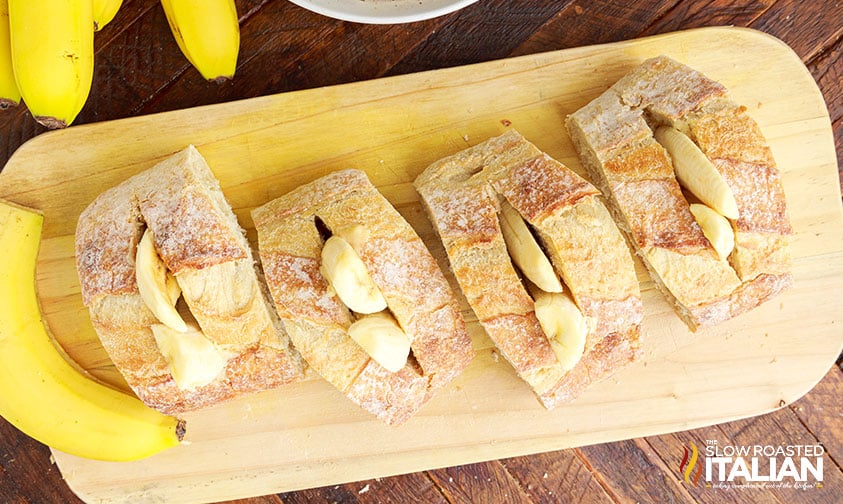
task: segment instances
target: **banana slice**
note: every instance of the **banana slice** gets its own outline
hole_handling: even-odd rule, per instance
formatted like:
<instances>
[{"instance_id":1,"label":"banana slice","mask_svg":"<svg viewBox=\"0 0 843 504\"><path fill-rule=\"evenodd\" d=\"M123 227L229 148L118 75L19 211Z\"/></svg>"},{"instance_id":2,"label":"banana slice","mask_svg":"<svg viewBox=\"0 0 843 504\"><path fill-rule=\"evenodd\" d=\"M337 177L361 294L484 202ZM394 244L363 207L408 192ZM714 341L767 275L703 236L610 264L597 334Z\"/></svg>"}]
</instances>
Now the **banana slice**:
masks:
<instances>
[{"instance_id":1,"label":"banana slice","mask_svg":"<svg viewBox=\"0 0 843 504\"><path fill-rule=\"evenodd\" d=\"M362 317L353 323L348 330L349 336L356 342L377 362L389 371L394 373L400 370L405 366L411 348L410 339L388 312L383 311Z\"/></svg>"},{"instance_id":2,"label":"banana slice","mask_svg":"<svg viewBox=\"0 0 843 504\"><path fill-rule=\"evenodd\" d=\"M537 242L519 213L505 199L501 205L501 228L508 252L519 269L526 277L542 290L546 292L563 292L563 287L550 262Z\"/></svg>"},{"instance_id":3,"label":"banana slice","mask_svg":"<svg viewBox=\"0 0 843 504\"><path fill-rule=\"evenodd\" d=\"M587 318L583 316L580 310L569 296L563 293L536 292L534 300L536 316L544 332L548 338L559 362L566 371L572 369L581 358L584 352L586 338L589 331L589 326Z\"/></svg>"},{"instance_id":4,"label":"banana slice","mask_svg":"<svg viewBox=\"0 0 843 504\"><path fill-rule=\"evenodd\" d=\"M324 244L321 253L322 264L320 270L340 299L350 310L363 314L369 314L379 312L387 308L387 303L379 289L373 282L363 261L349 243L338 235L332 235Z\"/></svg>"},{"instance_id":5,"label":"banana slice","mask_svg":"<svg viewBox=\"0 0 843 504\"><path fill-rule=\"evenodd\" d=\"M717 212L704 204L694 203L689 206L691 212L700 226L704 234L718 254L721 259L727 258L731 253L735 245L735 241L734 232L728 220Z\"/></svg>"},{"instance_id":6,"label":"banana slice","mask_svg":"<svg viewBox=\"0 0 843 504\"><path fill-rule=\"evenodd\" d=\"M733 193L724 178L694 142L680 131L668 126L661 126L655 132L655 138L667 151L672 158L675 172L679 183L707 205L722 215L730 219L737 219L739 215L738 207Z\"/></svg>"},{"instance_id":7,"label":"banana slice","mask_svg":"<svg viewBox=\"0 0 843 504\"><path fill-rule=\"evenodd\" d=\"M137 247L136 258L136 280L141 297L146 305L162 323L175 330L181 332L187 331L187 326L175 307L176 302L180 294L180 290L174 277L168 270L154 248L152 233L148 228L144 233Z\"/></svg>"},{"instance_id":8,"label":"banana slice","mask_svg":"<svg viewBox=\"0 0 843 504\"><path fill-rule=\"evenodd\" d=\"M174 379L179 389L186 390L192 390L210 383L226 368L227 356L195 326L189 326L185 332L180 332L162 324L154 324L151 328L158 347L168 364Z\"/></svg>"}]
</instances>

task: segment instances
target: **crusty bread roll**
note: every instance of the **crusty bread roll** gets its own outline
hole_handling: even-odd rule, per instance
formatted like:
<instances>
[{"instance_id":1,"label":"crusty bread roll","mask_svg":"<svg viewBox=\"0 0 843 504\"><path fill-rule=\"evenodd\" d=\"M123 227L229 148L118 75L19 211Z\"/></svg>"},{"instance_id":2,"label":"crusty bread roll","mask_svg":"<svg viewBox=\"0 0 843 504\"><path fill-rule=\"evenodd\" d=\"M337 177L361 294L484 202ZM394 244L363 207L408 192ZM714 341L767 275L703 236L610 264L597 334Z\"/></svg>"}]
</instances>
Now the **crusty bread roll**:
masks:
<instances>
[{"instance_id":1,"label":"crusty bread roll","mask_svg":"<svg viewBox=\"0 0 843 504\"><path fill-rule=\"evenodd\" d=\"M258 234L259 250L268 285L278 312L293 342L313 369L360 406L391 425L400 424L412 416L436 391L450 382L469 364L474 352L452 291L435 260L412 228L359 170L342 170L327 175L253 210L252 215ZM322 248L329 236L339 236L350 243L385 300L387 309L410 339L412 350L404 366L392 373L377 362L348 335L349 328L360 316L349 309L334 292L323 273Z\"/></svg>"},{"instance_id":2,"label":"crusty bread roll","mask_svg":"<svg viewBox=\"0 0 843 504\"><path fill-rule=\"evenodd\" d=\"M454 274L468 302L491 339L517 372L532 388L547 409L576 397L590 384L608 376L635 359L639 351L639 327L643 316L639 288L630 251L595 189L591 184L544 153L512 129L500 136L433 163L416 179L415 184L429 216L443 243ZM537 235L554 269L589 324L582 357L572 366L563 364L537 318L536 307L539 292L518 274L509 255L499 219L503 204L511 205Z\"/></svg>"},{"instance_id":3,"label":"crusty bread roll","mask_svg":"<svg viewBox=\"0 0 843 504\"><path fill-rule=\"evenodd\" d=\"M89 307L93 325L111 359L139 398L152 408L171 414L204 407L246 393L278 386L301 378L304 365L297 351L293 348L261 284L249 244L208 165L196 149L191 146L155 166L102 193L80 215L76 232L76 261L84 304ZM211 352L223 358L223 370L208 383L191 387L180 387L174 379L172 363L163 355L151 328L162 325L139 293L135 258L139 240L147 230L152 233L155 250L181 289L180 312L187 322L198 324Z\"/></svg>"},{"instance_id":4,"label":"crusty bread roll","mask_svg":"<svg viewBox=\"0 0 843 504\"><path fill-rule=\"evenodd\" d=\"M691 329L716 324L754 307L785 289L791 282L788 242L792 230L787 217L785 197L776 165L757 124L747 115L744 107L734 104L723 86L692 69L666 57L648 59L591 102L568 117L566 124L585 169L611 201L615 218L637 250L655 282ZM691 139L725 179L737 203L738 217L730 219L735 245L728 259L719 257L690 211L688 197L673 174L675 161L654 137L655 129L668 125Z\"/></svg>"}]
</instances>

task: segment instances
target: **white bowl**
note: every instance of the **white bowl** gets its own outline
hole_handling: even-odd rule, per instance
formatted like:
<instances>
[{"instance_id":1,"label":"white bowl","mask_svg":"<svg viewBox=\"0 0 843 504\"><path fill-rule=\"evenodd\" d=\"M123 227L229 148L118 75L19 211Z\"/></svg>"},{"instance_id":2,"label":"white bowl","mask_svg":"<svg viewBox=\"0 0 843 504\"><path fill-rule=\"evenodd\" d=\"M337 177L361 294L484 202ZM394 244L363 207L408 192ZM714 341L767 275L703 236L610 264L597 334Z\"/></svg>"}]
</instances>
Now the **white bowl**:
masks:
<instances>
[{"instance_id":1,"label":"white bowl","mask_svg":"<svg viewBox=\"0 0 843 504\"><path fill-rule=\"evenodd\" d=\"M374 24L397 24L424 20L450 13L473 3L478 0L289 0L293 3L314 12L337 19L354 22Z\"/></svg>"}]
</instances>

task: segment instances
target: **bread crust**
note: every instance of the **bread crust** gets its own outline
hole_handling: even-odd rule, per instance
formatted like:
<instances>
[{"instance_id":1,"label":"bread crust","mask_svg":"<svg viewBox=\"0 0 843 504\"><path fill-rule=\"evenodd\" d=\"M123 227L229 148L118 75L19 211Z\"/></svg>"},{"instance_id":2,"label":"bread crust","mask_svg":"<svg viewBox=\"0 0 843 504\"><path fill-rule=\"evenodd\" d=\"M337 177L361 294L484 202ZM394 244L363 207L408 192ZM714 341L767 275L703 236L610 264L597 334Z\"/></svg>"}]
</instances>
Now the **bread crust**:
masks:
<instances>
[{"instance_id":1,"label":"bread crust","mask_svg":"<svg viewBox=\"0 0 843 504\"><path fill-rule=\"evenodd\" d=\"M433 163L413 182L443 243L453 272L469 304L492 341L547 408L576 397L590 384L611 374L638 357L640 326L643 316L638 284L631 254L593 185L542 152L513 129L478 145ZM555 269L561 277L581 311L594 322L587 338L585 355L573 369L567 370L560 364L536 317L534 303L507 252L498 217L501 199L506 199L535 230Z\"/></svg>"},{"instance_id":2,"label":"bread crust","mask_svg":"<svg viewBox=\"0 0 843 504\"><path fill-rule=\"evenodd\" d=\"M360 170L342 170L327 175L253 210L252 214L258 234L259 250L265 268L266 280L278 311L294 343L312 367L325 379L359 405L387 423L397 425L407 420L440 389L452 381L469 363L475 354L454 294L435 260L416 233ZM332 291L320 271L321 251L325 238L320 232L320 225L328 232L347 239L365 264L372 279L386 299L389 310L412 340L412 354L404 368L390 374L346 334L355 317Z\"/></svg>"},{"instance_id":3,"label":"bread crust","mask_svg":"<svg viewBox=\"0 0 843 504\"><path fill-rule=\"evenodd\" d=\"M209 167L196 149L190 146L153 167L102 193L80 215L76 232L76 262L84 302L89 309L93 326L111 359L138 397L151 407L169 414L202 408L243 394L279 386L302 377L304 365L297 351L293 349L259 281L250 246ZM195 320L206 337L229 356L223 373L210 383L192 390L180 389L174 381L167 362L158 349L150 327L159 322L141 299L135 276L135 250L145 227L152 231L156 250L181 287L184 304L180 310L185 318Z\"/></svg>"},{"instance_id":4,"label":"bread crust","mask_svg":"<svg viewBox=\"0 0 843 504\"><path fill-rule=\"evenodd\" d=\"M731 102L725 87L690 68L664 56L649 59L622 78L603 94L567 118L566 125L582 162L591 177L610 199L614 216L643 260L656 284L691 329L716 324L754 307L785 289L791 282L788 243L791 230L787 215L785 197L776 165L757 124L746 113L745 108ZM723 175L737 200L740 216L732 222L736 245L728 260L719 258L689 211L689 203L676 181L668 153L653 139L653 130L662 125L669 125L687 134Z\"/></svg>"}]
</instances>

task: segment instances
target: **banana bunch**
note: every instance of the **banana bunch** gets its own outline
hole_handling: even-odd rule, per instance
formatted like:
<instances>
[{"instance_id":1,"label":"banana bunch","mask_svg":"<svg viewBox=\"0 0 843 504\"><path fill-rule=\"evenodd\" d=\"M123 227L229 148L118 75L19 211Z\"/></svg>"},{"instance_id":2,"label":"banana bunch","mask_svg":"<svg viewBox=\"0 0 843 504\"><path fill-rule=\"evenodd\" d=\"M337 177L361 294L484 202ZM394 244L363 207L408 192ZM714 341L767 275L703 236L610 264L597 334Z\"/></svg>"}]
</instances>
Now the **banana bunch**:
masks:
<instances>
[{"instance_id":1,"label":"banana bunch","mask_svg":"<svg viewBox=\"0 0 843 504\"><path fill-rule=\"evenodd\" d=\"M11 60L14 78L21 96L35 119L49 128L65 127L70 124L81 110L89 94L93 76L93 12L91 0L8 0L8 16L10 36Z\"/></svg>"},{"instance_id":2,"label":"banana bunch","mask_svg":"<svg viewBox=\"0 0 843 504\"><path fill-rule=\"evenodd\" d=\"M36 296L34 276L43 218L40 213L0 200L0 254L7 258L0 265L0 299L5 307L0 313L0 415L29 436L58 450L81 457L110 461L125 461L141 459L180 444L184 433L184 422L149 409L136 398L100 383L80 372L67 360L51 338L43 323Z\"/></svg>"},{"instance_id":3,"label":"banana bunch","mask_svg":"<svg viewBox=\"0 0 843 504\"><path fill-rule=\"evenodd\" d=\"M93 10L94 31L99 31L114 19L122 4L122 0L93 0L92 6Z\"/></svg>"},{"instance_id":4,"label":"banana bunch","mask_svg":"<svg viewBox=\"0 0 843 504\"><path fill-rule=\"evenodd\" d=\"M11 59L11 47L9 17L7 0L0 0L0 108L5 108L18 105L21 98L14 76Z\"/></svg>"},{"instance_id":5,"label":"banana bunch","mask_svg":"<svg viewBox=\"0 0 843 504\"><path fill-rule=\"evenodd\" d=\"M0 108L18 105L22 99L36 120L49 128L62 128L71 124L84 106L92 87L94 64L94 32L99 31L114 18L122 4L122 0L0 0ZM234 0L161 0L170 28L181 51L202 76L211 81L224 81L234 77L240 44L239 22Z\"/></svg>"},{"instance_id":6,"label":"banana bunch","mask_svg":"<svg viewBox=\"0 0 843 504\"><path fill-rule=\"evenodd\" d=\"M200 73L207 80L220 82L232 78L235 72L239 50L240 40L239 22L234 0L161 0L170 28L179 47L186 58Z\"/></svg>"}]
</instances>

